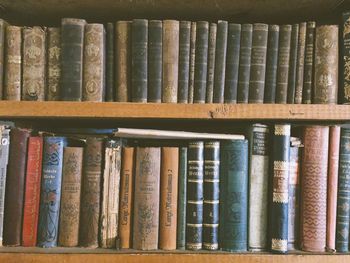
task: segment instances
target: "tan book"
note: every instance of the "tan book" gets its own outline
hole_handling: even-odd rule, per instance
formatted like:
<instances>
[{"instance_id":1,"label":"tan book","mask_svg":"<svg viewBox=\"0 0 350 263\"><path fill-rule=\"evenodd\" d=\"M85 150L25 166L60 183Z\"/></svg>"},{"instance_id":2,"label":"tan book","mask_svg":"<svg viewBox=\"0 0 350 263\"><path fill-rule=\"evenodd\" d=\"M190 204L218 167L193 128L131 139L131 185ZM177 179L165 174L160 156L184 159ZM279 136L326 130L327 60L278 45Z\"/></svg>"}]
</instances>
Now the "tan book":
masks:
<instances>
[{"instance_id":1,"label":"tan book","mask_svg":"<svg viewBox=\"0 0 350 263\"><path fill-rule=\"evenodd\" d=\"M47 90L46 92L47 100L51 101L55 101L59 100L60 85L61 67L60 63L61 55L61 33L60 28L49 27L47 30Z\"/></svg>"}]
</instances>

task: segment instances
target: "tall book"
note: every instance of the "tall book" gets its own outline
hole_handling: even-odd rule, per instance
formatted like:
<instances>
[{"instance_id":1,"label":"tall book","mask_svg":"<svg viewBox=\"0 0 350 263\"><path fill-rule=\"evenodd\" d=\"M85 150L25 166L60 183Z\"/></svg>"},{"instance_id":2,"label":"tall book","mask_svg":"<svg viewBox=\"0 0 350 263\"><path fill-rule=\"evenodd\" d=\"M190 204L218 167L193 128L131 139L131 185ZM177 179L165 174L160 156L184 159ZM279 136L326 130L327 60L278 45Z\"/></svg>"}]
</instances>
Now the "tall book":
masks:
<instances>
[{"instance_id":1,"label":"tall book","mask_svg":"<svg viewBox=\"0 0 350 263\"><path fill-rule=\"evenodd\" d=\"M42 168L41 193L40 202L38 233L37 245L41 247L57 247L58 236L59 218L61 196L62 170L63 162L63 148L67 145L67 141L65 137L44 137L43 159Z\"/></svg>"},{"instance_id":2,"label":"tall book","mask_svg":"<svg viewBox=\"0 0 350 263\"><path fill-rule=\"evenodd\" d=\"M179 63L178 61L179 66L178 73L178 103L188 103L188 98L189 76L190 53L190 43L191 25L191 21L180 21L179 28Z\"/></svg>"},{"instance_id":3,"label":"tall book","mask_svg":"<svg viewBox=\"0 0 350 263\"><path fill-rule=\"evenodd\" d=\"M5 46L5 36L6 28L8 25L8 24L5 20L1 19L0 20L0 99L3 99L4 81L3 76L4 78L4 64Z\"/></svg>"},{"instance_id":4,"label":"tall book","mask_svg":"<svg viewBox=\"0 0 350 263\"><path fill-rule=\"evenodd\" d=\"M179 148L179 164L178 187L178 197L177 220L177 249L184 250L186 246L186 208L187 186L187 155L188 149L184 146Z\"/></svg>"},{"instance_id":5,"label":"tall book","mask_svg":"<svg viewBox=\"0 0 350 263\"><path fill-rule=\"evenodd\" d=\"M47 82L46 99L49 101L56 101L60 99L60 89L61 83L60 85L61 71L61 29L54 27L47 27L47 55L46 68L47 72L46 74Z\"/></svg>"},{"instance_id":6,"label":"tall book","mask_svg":"<svg viewBox=\"0 0 350 263\"><path fill-rule=\"evenodd\" d=\"M84 37L84 30L86 23L86 21L82 19L67 18L63 18L61 22L61 76L60 99L64 101L82 101L83 74L83 59Z\"/></svg>"},{"instance_id":7,"label":"tall book","mask_svg":"<svg viewBox=\"0 0 350 263\"><path fill-rule=\"evenodd\" d=\"M288 77L288 86L287 103L290 104L294 104L295 95L296 91L296 76L298 52L299 51L298 47L299 33L299 24L293 24L292 26L291 37L290 58ZM303 61L303 65L304 63L304 59L302 59ZM304 47L305 45L305 40L304 42Z\"/></svg>"},{"instance_id":8,"label":"tall book","mask_svg":"<svg viewBox=\"0 0 350 263\"><path fill-rule=\"evenodd\" d=\"M304 70L305 64L306 56L306 31L307 26L306 22L299 23L298 49L297 56L296 75L296 79L295 88L297 95L293 96L298 97L299 101L302 96L304 84L304 76L305 68Z\"/></svg>"},{"instance_id":9,"label":"tall book","mask_svg":"<svg viewBox=\"0 0 350 263\"><path fill-rule=\"evenodd\" d=\"M194 85L195 67L196 47L196 42L197 26L196 22L191 22L190 44L190 56L189 73L189 77L188 96L188 103L193 103L194 97Z\"/></svg>"},{"instance_id":10,"label":"tall book","mask_svg":"<svg viewBox=\"0 0 350 263\"><path fill-rule=\"evenodd\" d=\"M115 54L115 33L114 24L112 23L107 23L106 30L106 80L105 87L106 85L105 94L105 101L109 102L114 101L115 96L114 87L115 85L114 80L115 64L114 66Z\"/></svg>"},{"instance_id":11,"label":"tall book","mask_svg":"<svg viewBox=\"0 0 350 263\"><path fill-rule=\"evenodd\" d=\"M343 96L342 101L345 105L350 103L350 33L350 12L345 12L342 14L343 36L341 49L343 57L343 58L341 62L342 63L341 74L343 87L341 91Z\"/></svg>"},{"instance_id":12,"label":"tall book","mask_svg":"<svg viewBox=\"0 0 350 263\"><path fill-rule=\"evenodd\" d=\"M217 29L217 24L215 23L210 23L209 28L209 32L208 53L208 64L207 77L206 98L206 103L213 103L213 98L214 80L215 64L216 56L215 58L216 53L216 49Z\"/></svg>"},{"instance_id":13,"label":"tall book","mask_svg":"<svg viewBox=\"0 0 350 263\"><path fill-rule=\"evenodd\" d=\"M136 151L135 186L135 190L133 232L133 248L143 250L154 250L158 248L159 219L160 183L160 172L161 150L159 147L137 147Z\"/></svg>"}]
</instances>

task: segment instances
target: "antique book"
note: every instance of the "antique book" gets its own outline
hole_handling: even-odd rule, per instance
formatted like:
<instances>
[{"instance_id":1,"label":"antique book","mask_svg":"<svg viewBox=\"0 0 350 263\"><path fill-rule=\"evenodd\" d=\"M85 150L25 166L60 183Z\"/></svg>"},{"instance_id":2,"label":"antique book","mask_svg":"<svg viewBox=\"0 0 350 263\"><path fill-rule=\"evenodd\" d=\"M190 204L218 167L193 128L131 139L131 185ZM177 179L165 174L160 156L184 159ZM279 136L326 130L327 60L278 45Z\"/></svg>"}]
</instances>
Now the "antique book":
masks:
<instances>
[{"instance_id":1,"label":"antique book","mask_svg":"<svg viewBox=\"0 0 350 263\"><path fill-rule=\"evenodd\" d=\"M161 152L161 161L160 184L160 192L159 199L160 197L159 219L159 249L166 250L175 250L177 238L176 234L177 230L177 202L178 192L179 158L179 147L162 147Z\"/></svg>"},{"instance_id":2,"label":"antique book","mask_svg":"<svg viewBox=\"0 0 350 263\"><path fill-rule=\"evenodd\" d=\"M118 235L119 207L119 198L120 182L122 145L122 141L119 139L108 139L105 144L104 167L103 177L102 200L101 204L100 227L100 247L105 248L119 248Z\"/></svg>"},{"instance_id":3,"label":"antique book","mask_svg":"<svg viewBox=\"0 0 350 263\"><path fill-rule=\"evenodd\" d=\"M336 226L337 208L338 186L338 178L339 162L340 140L341 129L340 126L330 126L329 131L329 144L328 167L327 194L327 218L326 247L327 251L331 252L335 252L336 248L335 246L336 238Z\"/></svg>"},{"instance_id":4,"label":"antique book","mask_svg":"<svg viewBox=\"0 0 350 263\"><path fill-rule=\"evenodd\" d=\"M180 21L179 28L179 45L178 80L178 103L188 103L188 97L189 77L190 52L190 43L191 25L191 21Z\"/></svg>"},{"instance_id":5,"label":"antique book","mask_svg":"<svg viewBox=\"0 0 350 263\"><path fill-rule=\"evenodd\" d=\"M275 103L277 77L278 51L279 53L279 35L280 27L277 25L269 25L269 29L267 46L266 65L265 80L264 99L264 103Z\"/></svg>"},{"instance_id":6,"label":"antique book","mask_svg":"<svg viewBox=\"0 0 350 263\"><path fill-rule=\"evenodd\" d=\"M177 249L181 250L185 250L186 246L186 217L187 183L187 154L188 150L186 146L179 147L179 163L178 186L178 196L177 219Z\"/></svg>"},{"instance_id":7,"label":"antique book","mask_svg":"<svg viewBox=\"0 0 350 263\"><path fill-rule=\"evenodd\" d=\"M46 29L39 26L32 27L24 27L22 33L23 31L23 46L22 53L23 51L22 74L22 100L39 101L45 100L46 71Z\"/></svg>"},{"instance_id":8,"label":"antique book","mask_svg":"<svg viewBox=\"0 0 350 263\"><path fill-rule=\"evenodd\" d=\"M46 93L46 100L51 101L58 101L60 98L60 89L61 85L60 81L61 77L61 29L54 27L48 27L46 32L47 32L47 47L46 76L46 86L47 84Z\"/></svg>"},{"instance_id":9,"label":"antique book","mask_svg":"<svg viewBox=\"0 0 350 263\"><path fill-rule=\"evenodd\" d=\"M213 99L213 103L223 103L224 99L225 76L226 64L227 44L228 26L228 22L226 21L219 20L217 24L216 46L215 55L215 63L214 76Z\"/></svg>"},{"instance_id":10,"label":"antique book","mask_svg":"<svg viewBox=\"0 0 350 263\"><path fill-rule=\"evenodd\" d=\"M43 139L43 138L38 136L36 137L29 137L28 142L27 158L26 175L25 183L24 200L23 215L22 236L22 241L21 245L25 247L32 247L36 246L37 238L37 232L39 213L40 195L42 167Z\"/></svg>"},{"instance_id":11,"label":"antique book","mask_svg":"<svg viewBox=\"0 0 350 263\"><path fill-rule=\"evenodd\" d=\"M0 100L4 99L3 98L4 82L4 66L5 44L5 36L6 28L8 25L9 24L5 21L6 20L0 19Z\"/></svg>"},{"instance_id":12,"label":"antique book","mask_svg":"<svg viewBox=\"0 0 350 263\"><path fill-rule=\"evenodd\" d=\"M59 227L59 236L58 245L64 247L74 247L79 245L79 226L81 185L83 158L83 147L65 147L63 150L63 157L62 188L61 203Z\"/></svg>"},{"instance_id":13,"label":"antique book","mask_svg":"<svg viewBox=\"0 0 350 263\"><path fill-rule=\"evenodd\" d=\"M163 73L162 78L163 76L162 97L162 102L169 103L177 103L178 83L178 71L179 49L179 21L173 20L164 20L163 23Z\"/></svg>"},{"instance_id":14,"label":"antique book","mask_svg":"<svg viewBox=\"0 0 350 263\"><path fill-rule=\"evenodd\" d=\"M299 24L293 24L292 27L291 36L290 55L290 59L288 77L288 82L287 103L290 104L294 104L295 93L296 89L296 76L298 52L299 51L298 47L299 35ZM305 48L305 40L304 42L304 50ZM304 59L302 59L303 63L304 65Z\"/></svg>"},{"instance_id":15,"label":"antique book","mask_svg":"<svg viewBox=\"0 0 350 263\"><path fill-rule=\"evenodd\" d=\"M37 245L41 247L56 247L58 239L59 215L60 209L62 177L63 155L63 150L67 143L67 139L64 137L44 137L43 157L42 168L41 192L40 203Z\"/></svg>"},{"instance_id":16,"label":"antique book","mask_svg":"<svg viewBox=\"0 0 350 263\"><path fill-rule=\"evenodd\" d=\"M204 141L192 141L188 143L187 166L187 187L186 220L186 249L193 250L198 250L202 249L202 245L203 211L203 190L204 168Z\"/></svg>"},{"instance_id":17,"label":"antique book","mask_svg":"<svg viewBox=\"0 0 350 263\"><path fill-rule=\"evenodd\" d=\"M250 251L259 251L267 248L267 240L268 218L268 193L269 171L270 148L271 150L270 135L270 131L268 125L258 124L253 124L250 130L250 135L249 172L249 238L248 243Z\"/></svg>"},{"instance_id":18,"label":"antique book","mask_svg":"<svg viewBox=\"0 0 350 263\"><path fill-rule=\"evenodd\" d=\"M220 160L221 158L220 173L220 246L223 251L242 252L247 250L248 242L248 235L247 231L248 225L248 194L248 140L226 140L221 143Z\"/></svg>"},{"instance_id":19,"label":"antique book","mask_svg":"<svg viewBox=\"0 0 350 263\"><path fill-rule=\"evenodd\" d=\"M132 21L131 40L131 90L132 102L140 102L142 103L147 102L148 74L148 68L147 64L148 58L148 20L144 19L135 19Z\"/></svg>"},{"instance_id":20,"label":"antique book","mask_svg":"<svg viewBox=\"0 0 350 263\"><path fill-rule=\"evenodd\" d=\"M219 250L219 206L220 202L219 197L220 169L220 141L215 141L211 140L204 143L204 182L203 189L204 193L203 208L203 248L207 250Z\"/></svg>"},{"instance_id":21,"label":"antique book","mask_svg":"<svg viewBox=\"0 0 350 263\"><path fill-rule=\"evenodd\" d=\"M114 66L115 56L115 33L114 24L112 23L107 23L106 28L106 70L105 68L106 73L105 94L105 101L109 102L114 101L115 95L114 89L115 85L114 80L114 74L115 70Z\"/></svg>"},{"instance_id":22,"label":"antique book","mask_svg":"<svg viewBox=\"0 0 350 263\"><path fill-rule=\"evenodd\" d=\"M163 39L163 22L160 20L149 20L148 43L148 96L147 101L149 102L160 103L162 98L162 81L163 53L162 49L164 48L162 39ZM171 43L165 43L164 40L164 45L167 44L173 44ZM166 33L169 34L168 27Z\"/></svg>"},{"instance_id":23,"label":"antique book","mask_svg":"<svg viewBox=\"0 0 350 263\"><path fill-rule=\"evenodd\" d=\"M120 102L127 102L131 100L131 21L117 21L115 25L115 74L115 101Z\"/></svg>"},{"instance_id":24,"label":"antique book","mask_svg":"<svg viewBox=\"0 0 350 263\"><path fill-rule=\"evenodd\" d=\"M316 28L315 46L314 61L314 68L313 103L318 104L336 104L338 95L338 25L323 25Z\"/></svg>"},{"instance_id":25,"label":"antique book","mask_svg":"<svg viewBox=\"0 0 350 263\"><path fill-rule=\"evenodd\" d=\"M272 200L270 208L271 214L269 222L271 233L271 249L273 252L286 253L288 249L288 220L289 190L289 170L290 138L291 126L288 124L275 124L274 127L272 155L272 162L273 166L271 170L273 171L272 182Z\"/></svg>"},{"instance_id":26,"label":"antique book","mask_svg":"<svg viewBox=\"0 0 350 263\"><path fill-rule=\"evenodd\" d=\"M96 248L98 245L98 237L100 209L102 171L103 147L104 142L102 138L94 137L88 137L86 140L86 145L84 150L83 163L83 171L81 189L80 213L79 234L79 246L92 248Z\"/></svg>"},{"instance_id":27,"label":"antique book","mask_svg":"<svg viewBox=\"0 0 350 263\"><path fill-rule=\"evenodd\" d=\"M343 29L343 33L342 44L341 48L343 57L342 62L341 74L343 82L342 81L343 87L342 91L341 89L342 95L343 97L341 102L345 104L349 104L350 102L350 34L349 36L350 30L350 12L344 12L342 15ZM1 31L1 26L0 29Z\"/></svg>"},{"instance_id":28,"label":"antique book","mask_svg":"<svg viewBox=\"0 0 350 263\"><path fill-rule=\"evenodd\" d=\"M306 57L306 31L307 23L303 22L299 24L298 49L297 56L296 74L296 76L295 89L298 97L301 98L302 96L304 84L304 69ZM296 96L295 94L294 97Z\"/></svg>"},{"instance_id":29,"label":"antique book","mask_svg":"<svg viewBox=\"0 0 350 263\"><path fill-rule=\"evenodd\" d=\"M208 47L209 27L209 23L206 21L197 21L196 24L196 40L195 57L194 80L194 90L193 103L205 103L206 89L207 71Z\"/></svg>"},{"instance_id":30,"label":"antique book","mask_svg":"<svg viewBox=\"0 0 350 263\"><path fill-rule=\"evenodd\" d=\"M276 91L276 95L275 102L278 103L283 103L283 104L287 103L288 81L289 62L290 56L291 33L292 29L292 25L281 25L280 28L279 46L278 57L277 72Z\"/></svg>"},{"instance_id":31,"label":"antique book","mask_svg":"<svg viewBox=\"0 0 350 263\"><path fill-rule=\"evenodd\" d=\"M161 155L161 151L160 147L137 147L136 151L135 176L134 212L133 229L133 248L141 250L154 250L158 248L159 217L160 187L160 175Z\"/></svg>"},{"instance_id":32,"label":"antique book","mask_svg":"<svg viewBox=\"0 0 350 263\"><path fill-rule=\"evenodd\" d=\"M4 210L3 233L3 245L8 246L17 246L21 245L22 225L23 207L26 166L27 148L27 142L31 131L27 129L12 128L10 132L10 144L9 151L8 170L6 178Z\"/></svg>"},{"instance_id":33,"label":"antique book","mask_svg":"<svg viewBox=\"0 0 350 263\"><path fill-rule=\"evenodd\" d=\"M63 18L61 21L61 62L60 99L64 101L82 101L83 74L83 59L84 37L84 30L86 23L86 21L82 19L68 18Z\"/></svg>"},{"instance_id":34,"label":"antique book","mask_svg":"<svg viewBox=\"0 0 350 263\"><path fill-rule=\"evenodd\" d=\"M3 86L4 96L3 95L4 100L19 101L21 98L22 74L22 28L18 26L7 25L5 33L5 44L4 67L4 82Z\"/></svg>"},{"instance_id":35,"label":"antique book","mask_svg":"<svg viewBox=\"0 0 350 263\"><path fill-rule=\"evenodd\" d=\"M193 103L194 97L194 85L195 67L196 47L197 24L196 22L191 22L190 42L190 56L189 73L189 77L188 96L188 103Z\"/></svg>"},{"instance_id":36,"label":"antique book","mask_svg":"<svg viewBox=\"0 0 350 263\"><path fill-rule=\"evenodd\" d=\"M264 97L265 76L266 64L267 45L268 33L268 24L256 23L253 26L252 40L251 59L250 75L249 88L249 100L248 98L249 103L263 103Z\"/></svg>"},{"instance_id":37,"label":"antique book","mask_svg":"<svg viewBox=\"0 0 350 263\"><path fill-rule=\"evenodd\" d=\"M216 53L216 49L217 29L217 24L215 23L210 23L209 27L208 58L207 81L206 94L206 103L213 103L213 98L214 80L215 64L216 56L215 58Z\"/></svg>"},{"instance_id":38,"label":"antique book","mask_svg":"<svg viewBox=\"0 0 350 263\"><path fill-rule=\"evenodd\" d=\"M240 48L239 71L238 81L237 94L237 103L248 103L249 89L250 76L251 60L252 41L253 31L253 24L242 24L241 29L241 41Z\"/></svg>"},{"instance_id":39,"label":"antique book","mask_svg":"<svg viewBox=\"0 0 350 263\"><path fill-rule=\"evenodd\" d=\"M134 178L134 147L122 147L122 160L120 180L120 193L119 216L118 227L120 244L120 248L124 249L132 248L131 242L132 238L132 228L133 214L132 210L133 206L133 198L134 190L133 192Z\"/></svg>"},{"instance_id":40,"label":"antique book","mask_svg":"<svg viewBox=\"0 0 350 263\"><path fill-rule=\"evenodd\" d=\"M304 146L302 164L301 188L302 190L301 194L300 239L300 248L305 251L314 252L324 252L326 245L326 233L327 211L327 175L328 153L329 127L325 126L308 126L304 128L303 141Z\"/></svg>"},{"instance_id":41,"label":"antique book","mask_svg":"<svg viewBox=\"0 0 350 263\"><path fill-rule=\"evenodd\" d=\"M225 75L225 79L224 102L227 103L237 103L237 88L238 82L239 60L240 49L241 31L241 25L239 24L229 23L228 27L227 52L226 66Z\"/></svg>"}]
</instances>

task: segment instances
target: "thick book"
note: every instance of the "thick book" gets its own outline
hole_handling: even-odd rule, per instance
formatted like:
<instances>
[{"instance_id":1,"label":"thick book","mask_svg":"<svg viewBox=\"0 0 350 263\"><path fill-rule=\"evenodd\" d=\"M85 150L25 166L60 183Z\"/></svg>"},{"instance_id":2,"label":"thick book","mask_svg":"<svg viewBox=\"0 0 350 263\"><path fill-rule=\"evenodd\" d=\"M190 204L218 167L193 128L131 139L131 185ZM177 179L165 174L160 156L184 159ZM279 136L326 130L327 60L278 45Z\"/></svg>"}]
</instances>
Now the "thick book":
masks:
<instances>
[{"instance_id":1,"label":"thick book","mask_svg":"<svg viewBox=\"0 0 350 263\"><path fill-rule=\"evenodd\" d=\"M328 154L329 126L308 126L304 128L303 141L304 147L302 160L301 195L301 212L300 216L301 220L300 225L300 248L305 251L314 252L324 252L326 245L326 233L327 211L327 174Z\"/></svg>"},{"instance_id":2,"label":"thick book","mask_svg":"<svg viewBox=\"0 0 350 263\"><path fill-rule=\"evenodd\" d=\"M116 79L114 77L115 67L114 63L115 59L115 33L114 24L112 23L107 23L106 28L106 69L105 97L105 101L106 101L110 102L115 100L115 89L114 91L115 84L114 80Z\"/></svg>"},{"instance_id":3,"label":"thick book","mask_svg":"<svg viewBox=\"0 0 350 263\"><path fill-rule=\"evenodd\" d=\"M57 27L47 27L47 44L46 49L47 47L46 76L46 100L51 101L58 101L60 98L60 89L61 85L60 81L61 77L61 29Z\"/></svg>"},{"instance_id":4,"label":"thick book","mask_svg":"<svg viewBox=\"0 0 350 263\"><path fill-rule=\"evenodd\" d=\"M197 23L195 22L191 22L190 42L190 56L189 73L189 77L188 96L188 103L193 103L194 97L194 85L195 67L196 47L196 41L197 27Z\"/></svg>"},{"instance_id":5,"label":"thick book","mask_svg":"<svg viewBox=\"0 0 350 263\"><path fill-rule=\"evenodd\" d=\"M79 226L80 206L81 198L80 200L81 190L82 169L83 161L83 147L65 147L63 151L62 193L61 198L60 218L59 225L59 236L58 245L64 247L74 247L79 245Z\"/></svg>"},{"instance_id":6,"label":"thick book","mask_svg":"<svg viewBox=\"0 0 350 263\"><path fill-rule=\"evenodd\" d=\"M0 20L0 100L4 99L3 98L4 82L4 64L5 46L5 36L6 28L8 25L8 24L5 20L1 19Z\"/></svg>"},{"instance_id":7,"label":"thick book","mask_svg":"<svg viewBox=\"0 0 350 263\"><path fill-rule=\"evenodd\" d=\"M177 249L182 250L186 249L186 212L187 190L187 157L188 149L185 145L179 148L179 164L178 187L178 196L177 219Z\"/></svg>"},{"instance_id":8,"label":"thick book","mask_svg":"<svg viewBox=\"0 0 350 263\"><path fill-rule=\"evenodd\" d=\"M37 101L41 101L45 100L46 71L46 29L39 26L35 26L33 27L24 27L22 33L23 31L23 46L22 51L23 55L22 70L22 100Z\"/></svg>"},{"instance_id":9,"label":"thick book","mask_svg":"<svg viewBox=\"0 0 350 263\"><path fill-rule=\"evenodd\" d=\"M343 95L342 100L341 102L345 104L350 104L350 73L349 75L350 69L350 16L350 12L344 12L342 15L343 36L341 44L342 57L341 66L341 77L343 86L341 91L342 97Z\"/></svg>"},{"instance_id":10,"label":"thick book","mask_svg":"<svg viewBox=\"0 0 350 263\"><path fill-rule=\"evenodd\" d=\"M298 49L297 56L296 74L295 87L295 93L297 93L299 98L302 97L303 90L304 86L304 78L306 54L305 55L306 49L306 30L307 26L306 22L299 23Z\"/></svg>"},{"instance_id":11,"label":"thick book","mask_svg":"<svg viewBox=\"0 0 350 263\"><path fill-rule=\"evenodd\" d=\"M179 28L179 46L178 79L178 103L188 103L188 97L189 77L190 54L190 45L191 25L191 21L180 21Z\"/></svg>"},{"instance_id":12,"label":"thick book","mask_svg":"<svg viewBox=\"0 0 350 263\"><path fill-rule=\"evenodd\" d=\"M60 100L67 101L82 101L83 74L83 60L84 38L84 32L86 21L82 19L68 18L63 18L61 22L61 79L60 96Z\"/></svg>"},{"instance_id":13,"label":"thick book","mask_svg":"<svg viewBox=\"0 0 350 263\"><path fill-rule=\"evenodd\" d=\"M216 56L215 58L216 53L216 49L217 29L217 24L215 23L210 23L209 28L209 32L208 53L208 62L207 77L206 98L206 103L213 103L213 98L214 80L215 64Z\"/></svg>"},{"instance_id":14,"label":"thick book","mask_svg":"<svg viewBox=\"0 0 350 263\"><path fill-rule=\"evenodd\" d=\"M37 233L39 213L40 195L42 168L43 138L38 136L39 137L29 137L28 142L27 158L26 175L25 189L24 202L23 214L22 237L22 246L27 247L32 247L36 246L37 238Z\"/></svg>"},{"instance_id":15,"label":"thick book","mask_svg":"<svg viewBox=\"0 0 350 263\"><path fill-rule=\"evenodd\" d=\"M133 229L133 248L141 250L156 250L158 247L159 219L160 185L161 147L137 147L136 152L135 175L134 198Z\"/></svg>"},{"instance_id":16,"label":"thick book","mask_svg":"<svg viewBox=\"0 0 350 263\"><path fill-rule=\"evenodd\" d=\"M293 24L292 27L291 35L290 56L289 68L288 77L288 84L287 99L287 103L290 104L294 104L294 102L296 91L296 74L298 59L297 61L298 55L298 51L299 51L298 47L299 35L299 24ZM302 58L304 64L304 57L303 59ZM305 42L304 40L304 44L305 46Z\"/></svg>"},{"instance_id":17,"label":"thick book","mask_svg":"<svg viewBox=\"0 0 350 263\"><path fill-rule=\"evenodd\" d=\"M63 150L67 143L67 139L64 137L44 137L42 172L40 206L39 215L38 232L37 245L41 247L56 247L58 239L59 215L60 210L61 194L62 173L63 159Z\"/></svg>"}]
</instances>

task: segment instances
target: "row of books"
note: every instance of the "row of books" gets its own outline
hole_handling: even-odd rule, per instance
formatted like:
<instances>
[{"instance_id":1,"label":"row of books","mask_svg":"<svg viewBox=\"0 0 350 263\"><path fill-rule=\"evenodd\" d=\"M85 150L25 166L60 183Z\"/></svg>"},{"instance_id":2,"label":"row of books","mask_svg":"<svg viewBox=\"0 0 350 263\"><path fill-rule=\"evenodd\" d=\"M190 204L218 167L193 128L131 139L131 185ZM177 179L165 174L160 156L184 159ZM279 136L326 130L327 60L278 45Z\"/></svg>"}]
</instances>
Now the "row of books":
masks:
<instances>
[{"instance_id":1,"label":"row of books","mask_svg":"<svg viewBox=\"0 0 350 263\"><path fill-rule=\"evenodd\" d=\"M232 252L270 250L281 253L296 249L315 252L334 251L349 252L350 198L350 129L337 126L313 126L297 127L293 131L300 137L291 137L291 124L276 124L272 126L254 124L247 131L247 139L242 135L232 135L231 139L222 140L218 136L208 140L146 140L137 138L123 139L114 133L110 136L73 134L62 136L35 135L28 129L1 127L0 163L1 167L0 198L3 202L1 206L0 229L3 234L3 245L8 246L75 247L130 248L144 250L164 249L215 250L219 249Z\"/></svg>"}]
</instances>

